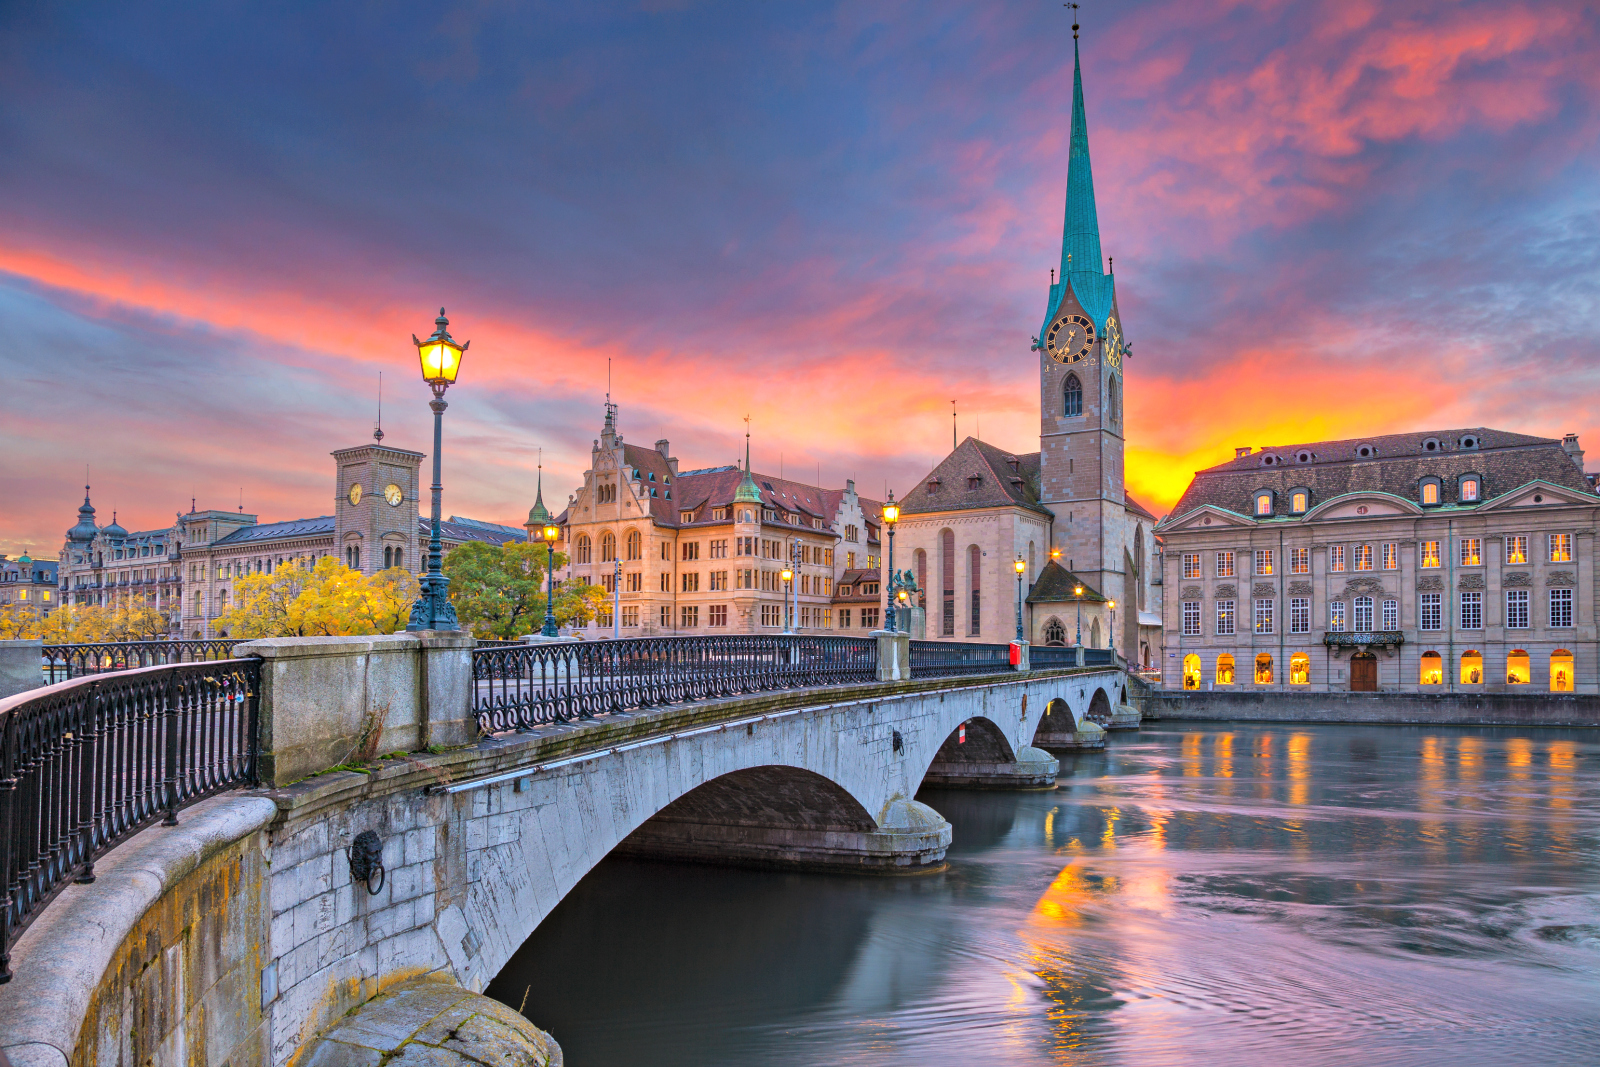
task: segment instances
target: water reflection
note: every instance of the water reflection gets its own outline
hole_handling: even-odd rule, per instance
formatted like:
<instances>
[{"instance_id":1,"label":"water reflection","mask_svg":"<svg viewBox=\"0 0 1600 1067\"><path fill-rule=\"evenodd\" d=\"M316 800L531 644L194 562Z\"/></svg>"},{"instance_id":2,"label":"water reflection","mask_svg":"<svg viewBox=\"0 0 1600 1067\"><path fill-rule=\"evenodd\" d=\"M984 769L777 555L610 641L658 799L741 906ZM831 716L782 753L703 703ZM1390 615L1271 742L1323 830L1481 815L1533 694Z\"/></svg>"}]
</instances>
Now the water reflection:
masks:
<instances>
[{"instance_id":1,"label":"water reflection","mask_svg":"<svg viewBox=\"0 0 1600 1067\"><path fill-rule=\"evenodd\" d=\"M574 1067L619 1064L1293 1064L1600 1063L1600 890L1596 890L1600 739L1586 733L1389 727L1199 728L1154 727L1066 761L1055 793L922 793L956 825L949 872L921 879L853 879L606 861L536 933L490 989L556 1033Z\"/></svg>"}]
</instances>

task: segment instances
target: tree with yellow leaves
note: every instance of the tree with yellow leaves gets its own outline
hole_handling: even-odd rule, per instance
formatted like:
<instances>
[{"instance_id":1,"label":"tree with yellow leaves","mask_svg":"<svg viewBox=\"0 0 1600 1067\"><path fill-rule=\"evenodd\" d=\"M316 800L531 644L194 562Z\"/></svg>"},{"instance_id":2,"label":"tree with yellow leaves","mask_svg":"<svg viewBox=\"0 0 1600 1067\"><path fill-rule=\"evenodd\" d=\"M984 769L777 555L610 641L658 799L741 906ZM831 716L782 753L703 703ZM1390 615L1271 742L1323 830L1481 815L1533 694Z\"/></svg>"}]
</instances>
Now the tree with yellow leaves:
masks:
<instances>
[{"instance_id":1,"label":"tree with yellow leaves","mask_svg":"<svg viewBox=\"0 0 1600 1067\"><path fill-rule=\"evenodd\" d=\"M113 640L112 612L106 608L92 605L65 604L58 607L48 616L38 622L33 636L40 638L47 644L65 644L99 642Z\"/></svg>"},{"instance_id":2,"label":"tree with yellow leaves","mask_svg":"<svg viewBox=\"0 0 1600 1067\"><path fill-rule=\"evenodd\" d=\"M215 619L214 626L221 633L237 639L290 636L343 636L391 633L402 630L419 587L415 576L400 568L392 568L370 577L345 566L341 560L328 555L311 564L304 561L286 563L272 572L246 575L234 584L234 607Z\"/></svg>"}]
</instances>

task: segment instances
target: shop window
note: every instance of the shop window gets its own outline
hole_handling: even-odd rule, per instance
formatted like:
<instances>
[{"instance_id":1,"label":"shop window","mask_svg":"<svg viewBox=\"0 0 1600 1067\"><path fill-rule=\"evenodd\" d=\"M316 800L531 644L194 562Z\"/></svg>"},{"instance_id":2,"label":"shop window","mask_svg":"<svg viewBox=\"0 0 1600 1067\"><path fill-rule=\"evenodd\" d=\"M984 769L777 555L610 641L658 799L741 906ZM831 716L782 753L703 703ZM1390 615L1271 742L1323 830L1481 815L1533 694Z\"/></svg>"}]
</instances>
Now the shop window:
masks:
<instances>
[{"instance_id":1,"label":"shop window","mask_svg":"<svg viewBox=\"0 0 1600 1067\"><path fill-rule=\"evenodd\" d=\"M1466 685L1478 685L1483 683L1483 659L1481 653L1475 650L1468 650L1461 655L1460 662L1460 683Z\"/></svg>"},{"instance_id":2,"label":"shop window","mask_svg":"<svg viewBox=\"0 0 1600 1067\"><path fill-rule=\"evenodd\" d=\"M1420 657L1419 684L1424 685L1442 685L1443 663L1441 655L1435 651L1427 651Z\"/></svg>"},{"instance_id":3,"label":"shop window","mask_svg":"<svg viewBox=\"0 0 1600 1067\"><path fill-rule=\"evenodd\" d=\"M1273 664L1272 655L1265 653L1256 655L1254 666L1254 680L1256 684L1271 684L1273 680Z\"/></svg>"},{"instance_id":4,"label":"shop window","mask_svg":"<svg viewBox=\"0 0 1600 1067\"><path fill-rule=\"evenodd\" d=\"M1574 663L1573 654L1565 649L1557 649L1550 655L1550 690L1558 692L1570 692L1574 690Z\"/></svg>"},{"instance_id":5,"label":"shop window","mask_svg":"<svg viewBox=\"0 0 1600 1067\"><path fill-rule=\"evenodd\" d=\"M1201 665L1200 656L1192 653L1185 656L1183 663L1183 688L1187 690L1196 690L1200 689L1201 673Z\"/></svg>"},{"instance_id":6,"label":"shop window","mask_svg":"<svg viewBox=\"0 0 1600 1067\"><path fill-rule=\"evenodd\" d=\"M1531 678L1531 669L1530 658L1527 652L1521 649L1515 649L1508 655L1506 683L1512 685L1524 685L1529 683Z\"/></svg>"},{"instance_id":7,"label":"shop window","mask_svg":"<svg viewBox=\"0 0 1600 1067\"><path fill-rule=\"evenodd\" d=\"M1217 656L1215 679L1217 685L1230 685L1234 683L1234 676L1235 662L1232 654L1224 653Z\"/></svg>"},{"instance_id":8,"label":"shop window","mask_svg":"<svg viewBox=\"0 0 1600 1067\"><path fill-rule=\"evenodd\" d=\"M1291 655L1290 664L1290 685L1309 685L1310 662L1309 655L1305 653L1296 653Z\"/></svg>"}]
</instances>

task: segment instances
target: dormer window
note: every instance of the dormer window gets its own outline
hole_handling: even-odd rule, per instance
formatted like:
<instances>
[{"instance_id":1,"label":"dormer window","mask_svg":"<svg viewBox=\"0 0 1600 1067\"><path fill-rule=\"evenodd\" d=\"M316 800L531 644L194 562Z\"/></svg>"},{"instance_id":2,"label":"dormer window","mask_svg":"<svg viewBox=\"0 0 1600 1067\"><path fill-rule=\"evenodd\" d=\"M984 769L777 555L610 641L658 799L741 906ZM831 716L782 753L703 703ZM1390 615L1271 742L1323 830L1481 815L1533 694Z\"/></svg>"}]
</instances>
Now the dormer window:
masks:
<instances>
[{"instance_id":1,"label":"dormer window","mask_svg":"<svg viewBox=\"0 0 1600 1067\"><path fill-rule=\"evenodd\" d=\"M1279 459L1275 455L1269 454L1263 454L1260 458L1261 465L1267 467L1273 466L1279 464Z\"/></svg>"},{"instance_id":2,"label":"dormer window","mask_svg":"<svg viewBox=\"0 0 1600 1067\"><path fill-rule=\"evenodd\" d=\"M936 494L939 490L941 484L938 479L932 479L927 484L927 492L930 494Z\"/></svg>"},{"instance_id":3,"label":"dormer window","mask_svg":"<svg viewBox=\"0 0 1600 1067\"><path fill-rule=\"evenodd\" d=\"M1438 438L1428 438L1423 441L1422 446L1423 450L1427 452L1435 452L1440 450L1441 446Z\"/></svg>"},{"instance_id":4,"label":"dormer window","mask_svg":"<svg viewBox=\"0 0 1600 1067\"><path fill-rule=\"evenodd\" d=\"M1271 516L1273 512L1273 493L1269 490L1262 490L1255 495L1254 514L1259 517Z\"/></svg>"},{"instance_id":5,"label":"dormer window","mask_svg":"<svg viewBox=\"0 0 1600 1067\"><path fill-rule=\"evenodd\" d=\"M1294 489L1291 494L1291 513L1296 514L1303 514L1308 510L1309 502L1309 491L1305 489Z\"/></svg>"},{"instance_id":6,"label":"dormer window","mask_svg":"<svg viewBox=\"0 0 1600 1067\"><path fill-rule=\"evenodd\" d=\"M821 518L812 518L812 527L816 529L821 529L823 526L823 522Z\"/></svg>"},{"instance_id":7,"label":"dormer window","mask_svg":"<svg viewBox=\"0 0 1600 1067\"><path fill-rule=\"evenodd\" d=\"M1357 446L1356 451L1357 458L1370 459L1376 457L1376 449L1370 444L1363 443Z\"/></svg>"},{"instance_id":8,"label":"dormer window","mask_svg":"<svg viewBox=\"0 0 1600 1067\"><path fill-rule=\"evenodd\" d=\"M777 522L777 513L771 509L764 509L763 514L764 521Z\"/></svg>"},{"instance_id":9,"label":"dormer window","mask_svg":"<svg viewBox=\"0 0 1600 1067\"><path fill-rule=\"evenodd\" d=\"M1018 472L1020 468L1020 461L1015 458L1009 458L1008 463L1013 472Z\"/></svg>"},{"instance_id":10,"label":"dormer window","mask_svg":"<svg viewBox=\"0 0 1600 1067\"><path fill-rule=\"evenodd\" d=\"M1439 480L1435 478L1425 478L1420 485L1420 501L1423 506L1435 506L1439 504L1441 497Z\"/></svg>"},{"instance_id":11,"label":"dormer window","mask_svg":"<svg viewBox=\"0 0 1600 1067\"><path fill-rule=\"evenodd\" d=\"M1460 440L1459 444L1461 449L1466 450L1475 449L1479 447L1479 439L1472 435L1465 435Z\"/></svg>"},{"instance_id":12,"label":"dormer window","mask_svg":"<svg viewBox=\"0 0 1600 1067\"><path fill-rule=\"evenodd\" d=\"M1305 464L1311 463L1314 459L1314 455L1308 451L1303 450L1296 454L1296 460L1298 463Z\"/></svg>"},{"instance_id":13,"label":"dormer window","mask_svg":"<svg viewBox=\"0 0 1600 1067\"><path fill-rule=\"evenodd\" d=\"M714 508L712 511L712 517L713 521L726 521L727 517L727 509L723 508Z\"/></svg>"},{"instance_id":14,"label":"dormer window","mask_svg":"<svg viewBox=\"0 0 1600 1067\"><path fill-rule=\"evenodd\" d=\"M1462 478L1459 484L1459 500L1464 503L1477 502L1480 498L1480 481L1477 475L1467 475Z\"/></svg>"},{"instance_id":15,"label":"dormer window","mask_svg":"<svg viewBox=\"0 0 1600 1067\"><path fill-rule=\"evenodd\" d=\"M649 481L656 482L656 477L654 472L649 472Z\"/></svg>"},{"instance_id":16,"label":"dormer window","mask_svg":"<svg viewBox=\"0 0 1600 1067\"><path fill-rule=\"evenodd\" d=\"M982 480L981 476L970 476L967 481L969 492L980 488L982 484Z\"/></svg>"},{"instance_id":17,"label":"dormer window","mask_svg":"<svg viewBox=\"0 0 1600 1067\"><path fill-rule=\"evenodd\" d=\"M682 511L680 514L680 523L692 523L694 520L694 513L691 511Z\"/></svg>"},{"instance_id":18,"label":"dormer window","mask_svg":"<svg viewBox=\"0 0 1600 1067\"><path fill-rule=\"evenodd\" d=\"M852 586L848 585L843 585L839 587L839 595L844 596L850 596L851 594Z\"/></svg>"}]
</instances>

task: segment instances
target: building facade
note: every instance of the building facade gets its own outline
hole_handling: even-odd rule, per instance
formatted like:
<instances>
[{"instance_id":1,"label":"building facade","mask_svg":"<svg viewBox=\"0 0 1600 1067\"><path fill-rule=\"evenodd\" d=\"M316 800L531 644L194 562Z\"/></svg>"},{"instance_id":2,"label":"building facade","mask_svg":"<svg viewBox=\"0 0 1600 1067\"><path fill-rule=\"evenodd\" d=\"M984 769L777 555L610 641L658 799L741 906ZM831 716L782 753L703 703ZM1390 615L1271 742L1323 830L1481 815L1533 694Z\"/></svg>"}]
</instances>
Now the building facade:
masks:
<instances>
[{"instance_id":1,"label":"building facade","mask_svg":"<svg viewBox=\"0 0 1600 1067\"><path fill-rule=\"evenodd\" d=\"M34 618L41 619L49 615L61 601L58 586L58 561L36 560L24 552L15 561L0 553L0 609L19 609Z\"/></svg>"},{"instance_id":2,"label":"building facade","mask_svg":"<svg viewBox=\"0 0 1600 1067\"><path fill-rule=\"evenodd\" d=\"M647 448L627 443L618 429L616 407L608 404L600 437L593 442L590 470L555 522L563 532L557 548L569 556L556 578L602 586L612 597L599 618L576 631L593 637L776 632L824 633L847 629L864 635L876 627L851 600L848 628L835 608L836 587L845 572L878 571L881 503L860 497L851 481L841 489L827 489L752 471L747 463L682 471L667 439ZM544 513L541 491L526 527L537 538ZM781 577L786 565L792 571L789 585Z\"/></svg>"},{"instance_id":3,"label":"building facade","mask_svg":"<svg viewBox=\"0 0 1600 1067\"><path fill-rule=\"evenodd\" d=\"M1117 601L1115 648L1131 661L1138 661L1160 643L1159 587L1154 517L1127 495L1124 479L1124 364L1128 351L1112 273L1102 256L1086 124L1077 36L1064 231L1059 281L1053 274L1039 336L1034 339L1040 394L1039 452L1018 455L969 437L905 495L896 540L896 567L913 571L925 603L927 639L951 641L1008 641L1016 635L1018 587L1015 563L1022 561L1022 629L1032 643L1071 644L1081 630L1075 624L1080 613L1088 617L1083 643L1106 647L1112 643L1112 601ZM1060 590L1086 590L1063 601Z\"/></svg>"},{"instance_id":4,"label":"building facade","mask_svg":"<svg viewBox=\"0 0 1600 1067\"><path fill-rule=\"evenodd\" d=\"M1595 529L1600 507L1575 434L1559 440L1478 428L1242 450L1229 462L1199 472L1159 530L1166 541L1163 684L1172 688L1433 692L1600 691L1596 617Z\"/></svg>"}]
</instances>

